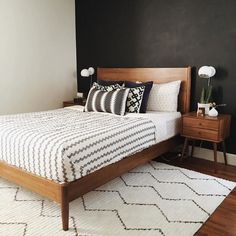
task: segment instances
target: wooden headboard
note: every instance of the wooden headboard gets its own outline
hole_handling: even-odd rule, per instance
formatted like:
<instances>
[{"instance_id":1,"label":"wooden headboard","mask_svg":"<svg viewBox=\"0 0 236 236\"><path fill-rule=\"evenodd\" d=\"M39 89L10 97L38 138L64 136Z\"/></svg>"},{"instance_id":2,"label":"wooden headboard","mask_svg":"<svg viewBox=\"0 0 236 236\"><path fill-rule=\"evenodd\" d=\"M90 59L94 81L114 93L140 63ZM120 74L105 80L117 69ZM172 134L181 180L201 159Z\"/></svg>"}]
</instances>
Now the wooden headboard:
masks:
<instances>
[{"instance_id":1,"label":"wooden headboard","mask_svg":"<svg viewBox=\"0 0 236 236\"><path fill-rule=\"evenodd\" d=\"M183 114L189 112L190 108L190 100L191 78L191 67L184 68L97 68L97 78L104 80L110 80L133 81L133 82L140 81L145 82L150 81L154 81L154 83L163 83L170 82L178 80L182 81L179 95L179 99L178 110Z\"/></svg>"}]
</instances>

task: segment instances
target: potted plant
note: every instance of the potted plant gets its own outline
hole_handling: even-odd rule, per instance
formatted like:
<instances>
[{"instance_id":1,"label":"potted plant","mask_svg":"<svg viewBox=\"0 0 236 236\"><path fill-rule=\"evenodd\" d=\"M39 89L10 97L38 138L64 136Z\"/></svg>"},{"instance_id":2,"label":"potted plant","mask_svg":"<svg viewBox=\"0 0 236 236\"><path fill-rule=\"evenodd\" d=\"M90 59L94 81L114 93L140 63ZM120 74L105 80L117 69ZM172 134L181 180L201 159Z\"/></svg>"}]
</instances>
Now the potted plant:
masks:
<instances>
[{"instance_id":1,"label":"potted plant","mask_svg":"<svg viewBox=\"0 0 236 236\"><path fill-rule=\"evenodd\" d=\"M208 79L207 88L203 87L201 93L200 101L198 104L198 112L200 108L205 110L205 114L209 114L210 107L210 103L212 98L212 90L213 88L211 84L211 78L215 75L216 71L214 67L210 66L203 66L199 69L198 73L200 78L207 79Z\"/></svg>"},{"instance_id":2,"label":"potted plant","mask_svg":"<svg viewBox=\"0 0 236 236\"><path fill-rule=\"evenodd\" d=\"M212 87L211 85L206 88L203 87L201 92L200 103L198 103L198 108L204 108L205 110L205 114L208 114L209 112L210 107L210 103L212 96Z\"/></svg>"}]
</instances>

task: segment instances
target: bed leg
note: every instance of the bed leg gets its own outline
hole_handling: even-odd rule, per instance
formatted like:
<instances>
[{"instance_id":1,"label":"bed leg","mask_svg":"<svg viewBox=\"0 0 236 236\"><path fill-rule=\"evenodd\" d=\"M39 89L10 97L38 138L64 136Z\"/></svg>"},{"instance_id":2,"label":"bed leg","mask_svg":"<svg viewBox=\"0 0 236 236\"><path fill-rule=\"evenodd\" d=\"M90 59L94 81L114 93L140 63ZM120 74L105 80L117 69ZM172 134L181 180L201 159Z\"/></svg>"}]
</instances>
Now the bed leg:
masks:
<instances>
[{"instance_id":1,"label":"bed leg","mask_svg":"<svg viewBox=\"0 0 236 236\"><path fill-rule=\"evenodd\" d=\"M61 214L63 229L65 231L67 231L69 227L69 203L68 194L68 190L67 186L62 186L61 189Z\"/></svg>"}]
</instances>

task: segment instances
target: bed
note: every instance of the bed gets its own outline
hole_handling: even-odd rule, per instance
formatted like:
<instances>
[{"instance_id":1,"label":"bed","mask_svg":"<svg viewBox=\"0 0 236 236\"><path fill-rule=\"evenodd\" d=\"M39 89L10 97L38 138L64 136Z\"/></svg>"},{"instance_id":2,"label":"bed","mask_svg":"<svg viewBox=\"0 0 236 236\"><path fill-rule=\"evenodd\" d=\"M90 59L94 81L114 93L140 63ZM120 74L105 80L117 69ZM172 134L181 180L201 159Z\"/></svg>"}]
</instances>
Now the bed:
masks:
<instances>
[{"instance_id":1,"label":"bed","mask_svg":"<svg viewBox=\"0 0 236 236\"><path fill-rule=\"evenodd\" d=\"M178 121L181 113L169 114L148 113L141 115L129 114L123 117L99 113L94 116L90 113L83 113L80 106L51 111L8 116L3 116L0 120L0 133L2 140L8 140L12 142L0 143L0 176L6 179L31 190L60 204L63 230L68 230L69 214L69 203L75 199L132 169L147 162L172 149L181 142L178 133ZM181 86L179 96L178 110L183 114L189 111L191 78L191 67L184 68L97 68L97 78L104 80L143 81L154 81L154 83L161 83L181 80ZM135 138L133 131L142 133L139 138ZM106 153L114 153L113 158L107 159ZM93 146L91 150L87 154L88 146ZM116 128L116 135L111 131ZM84 153L82 159L78 154ZM115 145L119 139L119 147ZM131 147L126 149L128 142ZM155 124L156 119L160 121ZM40 149L35 147L40 145Z\"/></svg>"}]
</instances>

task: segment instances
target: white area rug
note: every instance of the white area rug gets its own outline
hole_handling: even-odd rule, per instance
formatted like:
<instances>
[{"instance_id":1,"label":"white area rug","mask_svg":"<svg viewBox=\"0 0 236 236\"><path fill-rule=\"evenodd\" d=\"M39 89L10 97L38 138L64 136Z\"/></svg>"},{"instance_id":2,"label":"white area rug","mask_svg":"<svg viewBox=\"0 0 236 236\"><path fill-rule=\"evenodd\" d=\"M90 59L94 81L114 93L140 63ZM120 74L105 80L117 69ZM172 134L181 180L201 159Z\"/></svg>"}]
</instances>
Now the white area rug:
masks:
<instances>
[{"instance_id":1,"label":"white area rug","mask_svg":"<svg viewBox=\"0 0 236 236\"><path fill-rule=\"evenodd\" d=\"M150 236L156 236L160 235L173 236L179 235L184 236L190 236L195 233L225 198L236 185L236 183L176 167L156 162L151 162L120 177L74 201L70 205L70 230L66 232L61 230L61 222L59 206L50 201L16 186L0 178L0 236L7 236L83 236L137 236L141 235Z\"/></svg>"}]
</instances>

